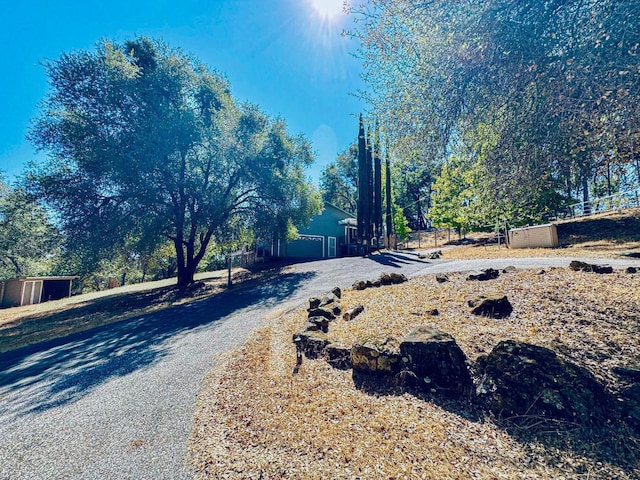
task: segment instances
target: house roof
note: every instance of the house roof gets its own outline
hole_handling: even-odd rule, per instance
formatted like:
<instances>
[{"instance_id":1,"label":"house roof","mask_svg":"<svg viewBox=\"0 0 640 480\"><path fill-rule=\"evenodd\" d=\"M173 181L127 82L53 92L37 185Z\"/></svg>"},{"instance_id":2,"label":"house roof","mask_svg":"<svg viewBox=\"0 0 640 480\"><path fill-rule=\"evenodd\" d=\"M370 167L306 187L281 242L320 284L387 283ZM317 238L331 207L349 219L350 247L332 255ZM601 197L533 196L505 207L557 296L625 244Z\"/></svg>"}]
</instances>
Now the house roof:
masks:
<instances>
[{"instance_id":1,"label":"house roof","mask_svg":"<svg viewBox=\"0 0 640 480\"><path fill-rule=\"evenodd\" d=\"M329 206L337 210L342 213L351 218L356 218L353 214L346 211L329 202L325 201L324 200L324 204L327 206Z\"/></svg>"}]
</instances>

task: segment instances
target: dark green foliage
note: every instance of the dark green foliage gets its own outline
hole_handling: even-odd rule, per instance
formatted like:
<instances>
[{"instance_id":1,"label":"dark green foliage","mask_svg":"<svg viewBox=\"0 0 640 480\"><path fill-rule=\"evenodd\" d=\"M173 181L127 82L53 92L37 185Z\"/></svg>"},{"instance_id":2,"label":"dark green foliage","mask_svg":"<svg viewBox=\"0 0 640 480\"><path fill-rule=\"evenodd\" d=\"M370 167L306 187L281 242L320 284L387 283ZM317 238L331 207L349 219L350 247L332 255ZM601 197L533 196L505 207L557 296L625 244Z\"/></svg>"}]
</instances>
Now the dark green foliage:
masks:
<instances>
[{"instance_id":1,"label":"dark green foliage","mask_svg":"<svg viewBox=\"0 0 640 480\"><path fill-rule=\"evenodd\" d=\"M0 279L4 279L22 276L44 275L50 272L51 264L55 259L58 253L61 240L60 236L49 220L44 209L38 205L20 188L6 185L0 176Z\"/></svg>"},{"instance_id":2,"label":"dark green foliage","mask_svg":"<svg viewBox=\"0 0 640 480\"><path fill-rule=\"evenodd\" d=\"M588 199L590 194L609 194L640 181L639 144L640 29L637 19L640 14L640 1L582 0L551 1L539 0L477 2L472 0L420 2L408 0L381 0L363 4L354 35L360 37L369 99L388 130L397 158L438 167L453 154L469 156L466 163L476 169L476 158L481 157L483 176L478 187L484 192L482 223L492 223L497 217L516 223L543 220L562 209L566 201Z\"/></svg>"},{"instance_id":3,"label":"dark green foliage","mask_svg":"<svg viewBox=\"0 0 640 480\"><path fill-rule=\"evenodd\" d=\"M210 242L225 243L241 226L288 225L290 221L306 221L317 210L318 202L304 178L303 168L313 160L305 138L289 136L283 121L270 119L254 105L239 105L232 98L227 80L183 53L160 42L141 37L119 44L101 41L95 51L73 52L45 64L51 91L43 102L41 115L34 121L30 136L35 146L50 153L50 158L30 175L31 189L58 212L71 249L84 252L97 261L121 250L150 251L170 240L176 249L178 284L190 284Z\"/></svg>"},{"instance_id":4,"label":"dark green foliage","mask_svg":"<svg viewBox=\"0 0 640 480\"><path fill-rule=\"evenodd\" d=\"M373 149L374 167L373 196L374 199L373 208L374 235L378 243L382 235L382 176L381 169L380 146L380 142L379 125L376 123L374 130L374 145Z\"/></svg>"},{"instance_id":5,"label":"dark green foliage","mask_svg":"<svg viewBox=\"0 0 640 480\"><path fill-rule=\"evenodd\" d=\"M368 188L367 161L366 142L363 117L360 114L359 121L358 148L358 194L357 217L357 234L360 245L364 245L367 233L368 209L368 195L369 191Z\"/></svg>"},{"instance_id":6,"label":"dark green foliage","mask_svg":"<svg viewBox=\"0 0 640 480\"><path fill-rule=\"evenodd\" d=\"M339 154L335 162L330 163L323 169L320 179L320 186L323 200L328 202L348 212L356 212L358 204L358 144L356 142L343 152Z\"/></svg>"},{"instance_id":7,"label":"dark green foliage","mask_svg":"<svg viewBox=\"0 0 640 480\"><path fill-rule=\"evenodd\" d=\"M392 183L391 178L390 155L388 145L385 151L385 213L386 230L387 240L387 245L390 245L389 238L393 233L392 203L392 196L391 187Z\"/></svg>"}]
</instances>

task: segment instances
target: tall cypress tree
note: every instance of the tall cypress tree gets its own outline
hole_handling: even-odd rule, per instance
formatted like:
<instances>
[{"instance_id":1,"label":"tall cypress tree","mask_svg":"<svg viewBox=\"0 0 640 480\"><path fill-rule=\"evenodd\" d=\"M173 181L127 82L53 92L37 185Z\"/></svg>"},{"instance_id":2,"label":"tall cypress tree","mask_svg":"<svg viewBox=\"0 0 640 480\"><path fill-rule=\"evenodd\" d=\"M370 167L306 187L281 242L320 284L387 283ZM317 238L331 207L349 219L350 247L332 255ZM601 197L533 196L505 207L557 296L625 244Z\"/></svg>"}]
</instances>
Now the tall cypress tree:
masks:
<instances>
[{"instance_id":1,"label":"tall cypress tree","mask_svg":"<svg viewBox=\"0 0 640 480\"><path fill-rule=\"evenodd\" d=\"M375 238L378 245L382 234L382 197L381 174L380 141L379 130L379 126L376 120L374 128L374 144L373 148L374 160L374 174L373 191L374 205L373 209L374 231Z\"/></svg>"},{"instance_id":2,"label":"tall cypress tree","mask_svg":"<svg viewBox=\"0 0 640 480\"><path fill-rule=\"evenodd\" d=\"M373 206L373 162L372 141L373 139L371 129L371 125L368 126L366 149L366 173L368 189L366 196L366 204L365 229L367 250L371 252L371 240L373 236L374 211Z\"/></svg>"},{"instance_id":3,"label":"tall cypress tree","mask_svg":"<svg viewBox=\"0 0 640 480\"><path fill-rule=\"evenodd\" d=\"M386 226L387 246L390 247L390 239L393 232L392 212L391 187L391 177L389 145L387 141L385 152L386 174L386 210L385 214L386 220Z\"/></svg>"},{"instance_id":4,"label":"tall cypress tree","mask_svg":"<svg viewBox=\"0 0 640 480\"><path fill-rule=\"evenodd\" d=\"M368 184L368 180L366 174L366 166L367 162L366 155L366 143L363 118L360 113L359 122L358 147L358 190L357 213L357 232L358 242L360 245L364 245L366 217L366 211Z\"/></svg>"}]
</instances>

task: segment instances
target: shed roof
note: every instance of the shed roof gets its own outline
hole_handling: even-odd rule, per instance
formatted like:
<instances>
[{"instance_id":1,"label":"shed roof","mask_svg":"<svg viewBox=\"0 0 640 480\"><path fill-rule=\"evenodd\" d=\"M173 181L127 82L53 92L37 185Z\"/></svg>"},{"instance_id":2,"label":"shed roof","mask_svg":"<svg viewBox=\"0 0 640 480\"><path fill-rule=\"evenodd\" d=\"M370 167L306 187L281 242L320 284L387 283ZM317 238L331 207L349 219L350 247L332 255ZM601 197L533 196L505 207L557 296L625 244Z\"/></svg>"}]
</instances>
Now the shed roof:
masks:
<instances>
[{"instance_id":1,"label":"shed roof","mask_svg":"<svg viewBox=\"0 0 640 480\"><path fill-rule=\"evenodd\" d=\"M78 278L78 276L40 276L28 277L18 277L9 279L1 280L0 281L8 281L12 280L25 281L29 281L52 280L72 280Z\"/></svg>"}]
</instances>

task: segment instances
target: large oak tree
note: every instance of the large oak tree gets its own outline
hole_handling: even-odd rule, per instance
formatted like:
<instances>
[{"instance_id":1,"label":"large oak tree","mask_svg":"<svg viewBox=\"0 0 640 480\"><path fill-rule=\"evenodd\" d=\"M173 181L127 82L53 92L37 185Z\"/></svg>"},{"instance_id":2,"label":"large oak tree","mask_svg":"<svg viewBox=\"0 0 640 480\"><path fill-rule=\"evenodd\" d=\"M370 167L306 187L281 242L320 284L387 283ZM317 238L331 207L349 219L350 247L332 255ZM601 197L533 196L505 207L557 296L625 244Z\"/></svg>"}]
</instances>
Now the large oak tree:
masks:
<instances>
[{"instance_id":1,"label":"large oak tree","mask_svg":"<svg viewBox=\"0 0 640 480\"><path fill-rule=\"evenodd\" d=\"M72 247L85 250L97 258L106 255L125 240L137 239L147 247L170 239L176 250L178 285L193 283L194 274L210 242L226 242L239 225L250 228L258 223L262 230L267 223L281 229L293 223L304 224L318 208L317 197L304 175L304 167L313 161L309 144L303 137L289 135L284 121L270 119L255 106L235 103L225 78L188 55L161 42L142 37L122 43L98 42L95 50L67 53L45 64L50 90L42 105L42 113L33 123L29 137L35 145L49 154L47 161L31 171L31 187L54 209Z\"/></svg>"}]
</instances>

